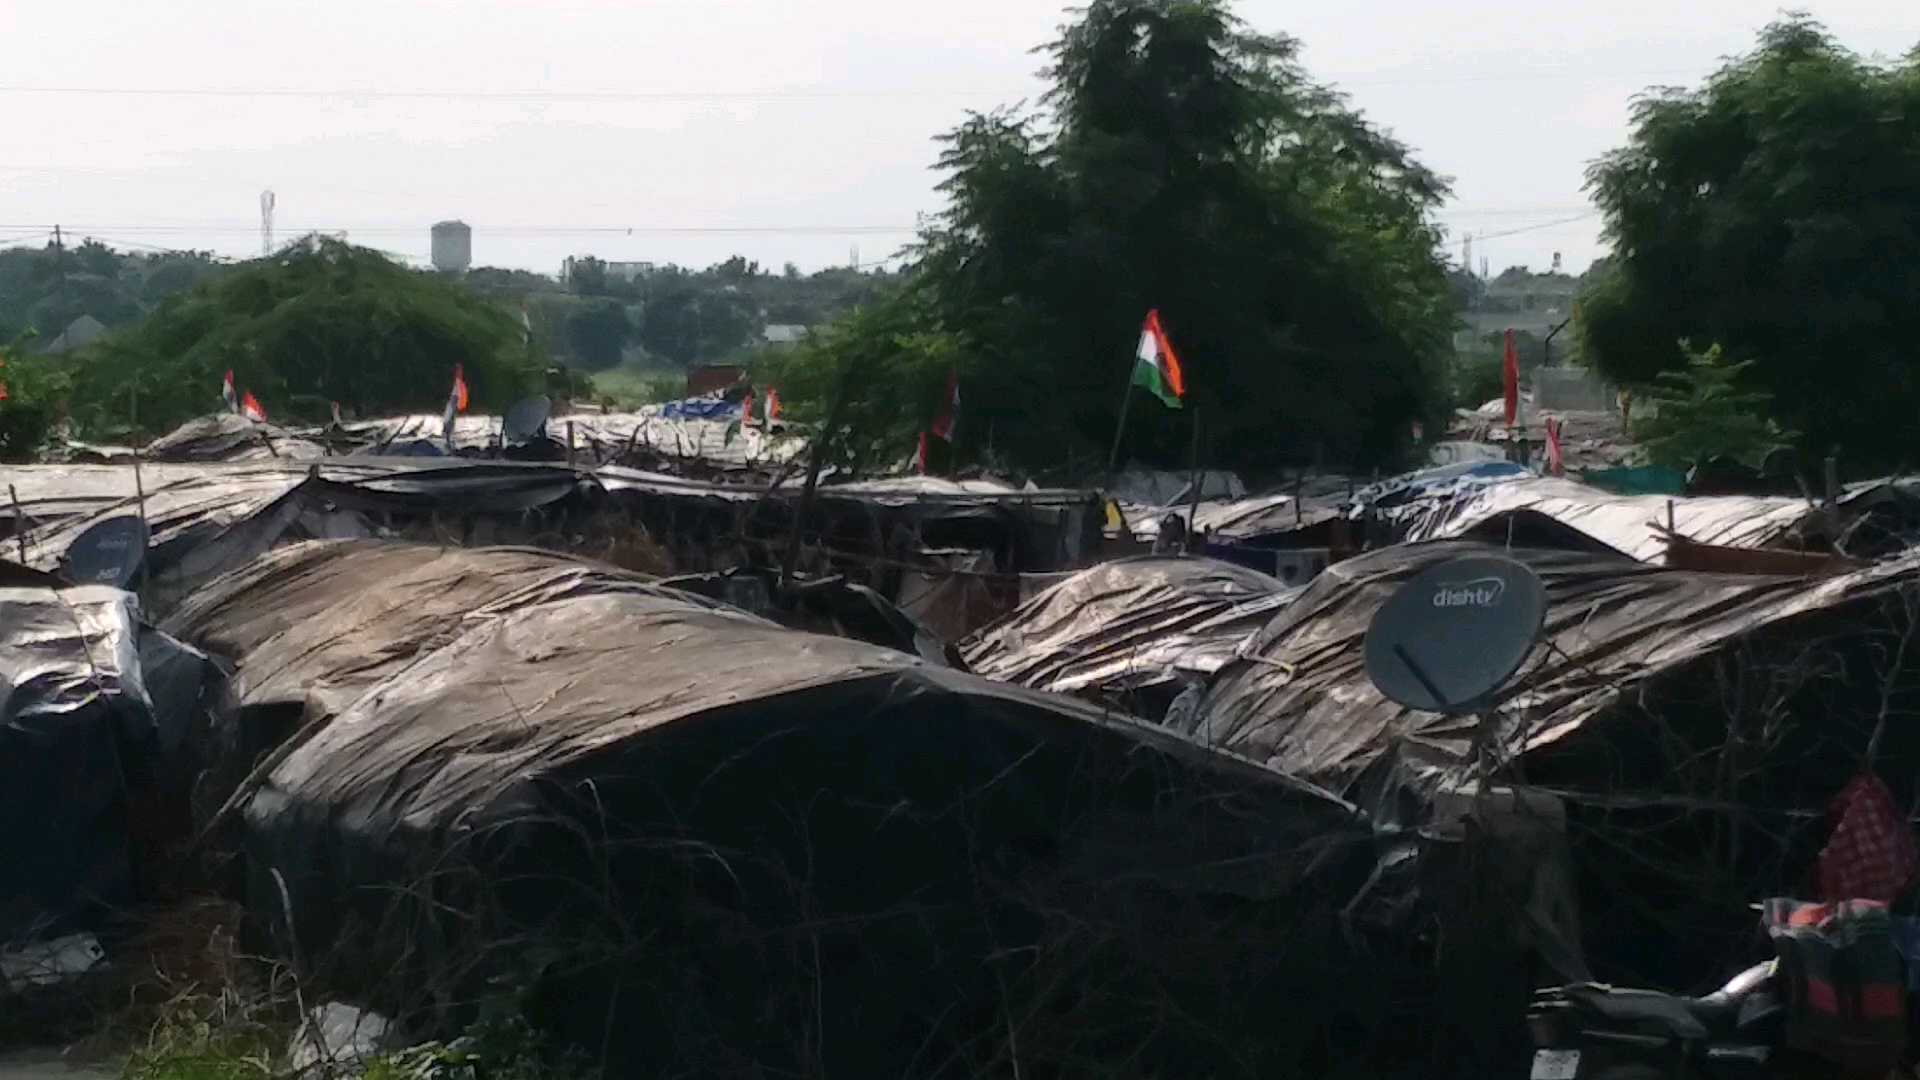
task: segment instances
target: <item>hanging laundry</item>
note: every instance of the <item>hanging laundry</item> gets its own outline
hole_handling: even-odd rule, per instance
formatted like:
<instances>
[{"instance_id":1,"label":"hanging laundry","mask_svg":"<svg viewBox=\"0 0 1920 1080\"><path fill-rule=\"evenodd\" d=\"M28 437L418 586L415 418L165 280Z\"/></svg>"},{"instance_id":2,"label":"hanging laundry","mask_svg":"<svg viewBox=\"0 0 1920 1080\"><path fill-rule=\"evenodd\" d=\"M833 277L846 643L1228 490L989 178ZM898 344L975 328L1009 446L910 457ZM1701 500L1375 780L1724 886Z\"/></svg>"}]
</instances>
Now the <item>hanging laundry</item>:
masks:
<instances>
[{"instance_id":1,"label":"hanging laundry","mask_svg":"<svg viewBox=\"0 0 1920 1080\"><path fill-rule=\"evenodd\" d=\"M1831 901L1865 899L1891 902L1912 884L1920 861L1909 824L1896 805L1892 793L1875 773L1865 772L1854 778L1836 795L1829 808L1829 819L1835 823L1831 834L1817 861L1817 877L1821 898Z\"/></svg>"}]
</instances>

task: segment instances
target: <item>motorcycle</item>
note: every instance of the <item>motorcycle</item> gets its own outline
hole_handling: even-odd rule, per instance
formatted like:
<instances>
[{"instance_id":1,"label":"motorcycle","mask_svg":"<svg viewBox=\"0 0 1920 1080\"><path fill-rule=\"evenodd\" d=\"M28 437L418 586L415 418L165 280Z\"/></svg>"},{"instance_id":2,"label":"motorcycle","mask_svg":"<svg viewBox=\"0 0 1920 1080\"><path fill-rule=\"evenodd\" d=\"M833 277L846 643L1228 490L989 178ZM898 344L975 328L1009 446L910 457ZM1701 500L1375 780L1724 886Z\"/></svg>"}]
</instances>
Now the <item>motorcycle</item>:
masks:
<instances>
[{"instance_id":1,"label":"motorcycle","mask_svg":"<svg viewBox=\"0 0 1920 1080\"><path fill-rule=\"evenodd\" d=\"M1772 984L1776 961L1768 961L1741 972L1714 993L1697 998L1593 983L1580 983L1538 991L1526 1018L1536 1048L1529 1080L1666 1080L1778 1076L1786 1008Z\"/></svg>"}]
</instances>

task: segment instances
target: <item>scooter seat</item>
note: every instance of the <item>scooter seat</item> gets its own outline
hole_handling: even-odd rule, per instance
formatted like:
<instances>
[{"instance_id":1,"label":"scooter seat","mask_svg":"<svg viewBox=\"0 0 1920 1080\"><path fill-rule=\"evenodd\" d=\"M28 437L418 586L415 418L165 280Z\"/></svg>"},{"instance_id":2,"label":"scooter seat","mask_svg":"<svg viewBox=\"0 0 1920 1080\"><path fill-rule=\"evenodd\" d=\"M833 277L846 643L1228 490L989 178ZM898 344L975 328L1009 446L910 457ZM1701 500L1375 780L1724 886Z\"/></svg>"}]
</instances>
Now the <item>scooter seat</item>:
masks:
<instances>
[{"instance_id":1,"label":"scooter seat","mask_svg":"<svg viewBox=\"0 0 1920 1080\"><path fill-rule=\"evenodd\" d=\"M1701 1004L1695 1000L1655 991L1608 987L1596 984L1578 984L1563 988L1567 999L1580 1008L1612 1024L1641 1033L1663 1035L1682 1040L1698 1040L1708 1038L1710 1026L1718 1027L1724 1015L1714 1006L1707 1006L1705 1017L1695 1010ZM1732 1016L1724 1016L1725 1022L1731 1027Z\"/></svg>"}]
</instances>

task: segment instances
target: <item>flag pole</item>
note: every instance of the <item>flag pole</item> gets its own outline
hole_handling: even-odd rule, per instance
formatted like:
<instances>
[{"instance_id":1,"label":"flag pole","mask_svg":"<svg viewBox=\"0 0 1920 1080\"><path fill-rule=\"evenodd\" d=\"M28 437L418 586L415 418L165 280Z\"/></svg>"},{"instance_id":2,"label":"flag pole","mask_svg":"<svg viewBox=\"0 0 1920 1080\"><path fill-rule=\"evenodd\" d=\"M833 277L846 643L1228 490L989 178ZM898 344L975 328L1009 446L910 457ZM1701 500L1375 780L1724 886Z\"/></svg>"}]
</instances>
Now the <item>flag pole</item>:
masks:
<instances>
[{"instance_id":1,"label":"flag pole","mask_svg":"<svg viewBox=\"0 0 1920 1080\"><path fill-rule=\"evenodd\" d=\"M1118 474L1118 460L1127 419L1134 382L1133 376L1138 357L1130 357L1126 370L1126 382L1106 472L1106 476L1109 482Z\"/></svg>"},{"instance_id":2,"label":"flag pole","mask_svg":"<svg viewBox=\"0 0 1920 1080\"><path fill-rule=\"evenodd\" d=\"M1189 496L1189 510L1186 534L1188 552L1195 550L1197 531L1197 510L1200 499L1203 476L1200 465L1201 427L1200 410L1196 402L1193 412L1193 426L1190 464L1191 474Z\"/></svg>"}]
</instances>

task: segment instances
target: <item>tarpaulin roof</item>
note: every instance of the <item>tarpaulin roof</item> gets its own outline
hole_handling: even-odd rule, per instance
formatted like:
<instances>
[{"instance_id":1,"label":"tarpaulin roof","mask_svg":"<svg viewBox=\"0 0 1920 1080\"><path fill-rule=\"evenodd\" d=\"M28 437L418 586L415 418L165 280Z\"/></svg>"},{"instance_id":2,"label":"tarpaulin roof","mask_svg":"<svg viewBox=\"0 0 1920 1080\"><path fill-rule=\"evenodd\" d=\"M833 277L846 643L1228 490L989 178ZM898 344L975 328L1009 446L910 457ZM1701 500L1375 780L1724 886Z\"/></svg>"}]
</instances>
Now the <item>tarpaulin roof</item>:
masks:
<instances>
[{"instance_id":1,"label":"tarpaulin roof","mask_svg":"<svg viewBox=\"0 0 1920 1080\"><path fill-rule=\"evenodd\" d=\"M1506 743L1517 752L1541 749L1578 732L1618 704L1641 699L1649 682L1768 628L1913 584L1920 571L1920 552L1847 575L1819 580L1689 572L1654 567L1613 556L1572 552L1515 550L1512 554L1540 573L1548 593L1545 636L1550 643L1495 701ZM1341 789L1397 746L1453 763L1462 760L1475 720L1412 712L1382 697L1364 671L1363 642L1372 616L1395 588L1426 567L1454 557L1502 550L1461 540L1387 547L1332 566L1302 592L1220 673L1192 718L1192 732L1203 741Z\"/></svg>"},{"instance_id":2,"label":"tarpaulin roof","mask_svg":"<svg viewBox=\"0 0 1920 1080\"><path fill-rule=\"evenodd\" d=\"M1396 521L1428 513L1432 507L1449 505L1492 487L1499 487L1533 475L1525 467L1506 461L1469 461L1450 465L1431 467L1382 480L1357 490L1350 501L1352 511L1368 511Z\"/></svg>"},{"instance_id":3,"label":"tarpaulin roof","mask_svg":"<svg viewBox=\"0 0 1920 1080\"><path fill-rule=\"evenodd\" d=\"M88 905L126 903L132 891L125 798L132 762L126 756L151 746L156 735L152 709L141 675L137 605L131 594L102 586L54 587L0 587L0 820L8 828L6 870L0 881L0 943L71 927Z\"/></svg>"},{"instance_id":4,"label":"tarpaulin roof","mask_svg":"<svg viewBox=\"0 0 1920 1080\"><path fill-rule=\"evenodd\" d=\"M665 407L657 405L622 413L579 412L553 417L547 426L551 436L563 439L567 422L574 423L577 438L608 459L630 447L672 458L686 458L725 468L779 465L799 454L807 445L807 439L788 434L784 425L775 423L770 434L760 422L733 427L738 421L737 408L732 409L735 415L709 418L665 415Z\"/></svg>"},{"instance_id":5,"label":"tarpaulin roof","mask_svg":"<svg viewBox=\"0 0 1920 1080\"><path fill-rule=\"evenodd\" d=\"M1173 682L1184 674L1211 674L1298 592L1256 571L1205 558L1146 556L1108 562L1060 581L962 643L962 654L971 670L990 678L1058 692L1121 691Z\"/></svg>"},{"instance_id":6,"label":"tarpaulin roof","mask_svg":"<svg viewBox=\"0 0 1920 1080\"><path fill-rule=\"evenodd\" d=\"M191 420L144 448L143 455L159 460L232 462L278 460L305 461L327 456L330 440L336 455L346 450L387 455L405 454L418 442L443 454L449 449L443 413L407 414L350 421L336 427L308 427L259 424L232 413L214 413ZM652 405L630 412L576 411L549 416L546 426L548 436L563 443L569 423L573 426L575 443L584 459L608 460L629 448L731 468L783 463L804 448L807 440L790 434L777 422L770 433L759 422L728 430L738 422L738 405L723 406L731 414L714 416L668 415L664 406ZM451 436L451 452L467 455L497 446L502 433L502 417L483 414L457 414Z\"/></svg>"},{"instance_id":7,"label":"tarpaulin roof","mask_svg":"<svg viewBox=\"0 0 1920 1080\"><path fill-rule=\"evenodd\" d=\"M247 708L286 706L327 714L424 652L460 634L465 620L508 598L517 603L584 590L611 592L632 588L659 591L638 575L564 554L529 548L448 548L370 540L292 544L272 552L200 590L167 619L167 631L236 661L233 684L238 701ZM697 606L707 603L688 596L686 602Z\"/></svg>"},{"instance_id":8,"label":"tarpaulin roof","mask_svg":"<svg viewBox=\"0 0 1920 1080\"><path fill-rule=\"evenodd\" d=\"M1426 503L1407 518L1410 541L1458 537L1495 520L1516 513L1534 513L1589 537L1611 549L1643 561L1660 560L1666 550L1660 531L1666 524L1670 500L1676 532L1698 543L1740 547L1763 547L1783 539L1810 511L1805 499L1749 496L1675 497L1617 495L1568 480L1528 476L1488 485L1455 496Z\"/></svg>"},{"instance_id":9,"label":"tarpaulin roof","mask_svg":"<svg viewBox=\"0 0 1920 1080\"><path fill-rule=\"evenodd\" d=\"M1001 922L979 891L1084 921L1111 899L1183 926L1182 960L1193 959L1202 902L1295 903L1303 880L1363 881L1376 863L1371 830L1346 803L1162 730L1061 698L981 679L862 643L798 633L655 586L535 564L522 573L460 561L535 557L468 553L428 558L370 543L284 551L224 583L175 624L209 644L231 648L243 682L260 672L291 695L290 666L351 686L331 720L310 726L238 796L253 906L276 919L290 907L297 945L349 990L420 1008L454 979L487 977L525 952L526 933L544 942L601 941L622 989L591 981L564 997L586 1043L660 1063L699 1053L693 1030L743 1048L793 987L818 985L819 961L789 962L802 955L835 957L821 1062L847 1075L910 1075L920 1043L975 1038L973 996L991 955L1032 945L1047 920ZM511 586L463 584L469 611L413 612L449 576L507 578ZM1261 979L1308 976L1299 954L1251 949L1236 935L1230 956L1251 957ZM1131 947L1127 970L1163 962ZM859 1033L924 1031L917 1039L859 1038ZM1205 979L1215 998L1226 968L1210 966ZM630 950L596 931L632 930ZM305 662L295 636L326 650ZM797 927L812 953L788 950ZM785 1062L777 1047L749 1054Z\"/></svg>"},{"instance_id":10,"label":"tarpaulin roof","mask_svg":"<svg viewBox=\"0 0 1920 1080\"><path fill-rule=\"evenodd\" d=\"M323 445L284 429L258 422L236 413L219 412L193 419L142 448L141 456L154 461L219 461L232 462L316 458L325 454Z\"/></svg>"}]
</instances>

